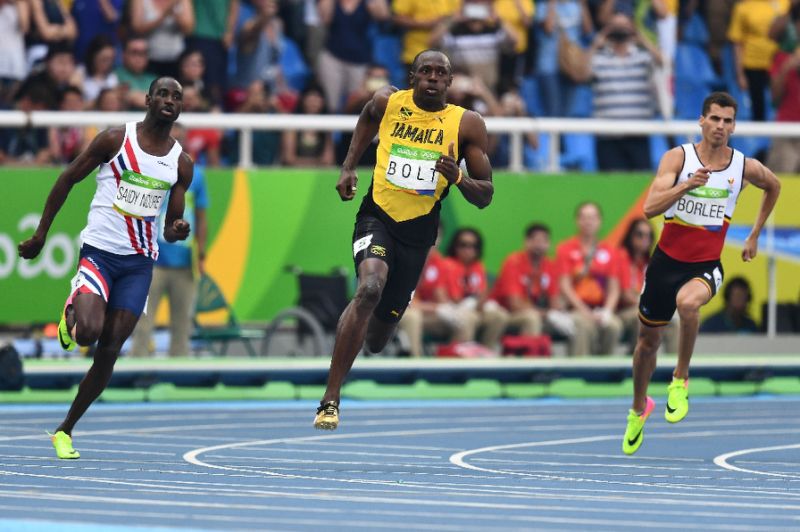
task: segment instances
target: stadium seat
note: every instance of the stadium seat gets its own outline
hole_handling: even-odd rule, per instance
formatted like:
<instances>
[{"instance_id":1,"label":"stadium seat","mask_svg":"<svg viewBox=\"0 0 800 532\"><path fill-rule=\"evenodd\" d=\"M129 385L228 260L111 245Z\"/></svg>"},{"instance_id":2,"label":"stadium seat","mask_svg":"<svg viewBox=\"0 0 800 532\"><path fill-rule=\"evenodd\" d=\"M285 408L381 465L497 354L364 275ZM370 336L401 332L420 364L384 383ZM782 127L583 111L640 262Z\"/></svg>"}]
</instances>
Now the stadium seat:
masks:
<instances>
[{"instance_id":1,"label":"stadium seat","mask_svg":"<svg viewBox=\"0 0 800 532\"><path fill-rule=\"evenodd\" d=\"M396 86L403 87L407 85L407 75L404 67L400 60L402 49L402 45L400 36L395 34L379 30L374 33L373 44L373 62L384 66L389 70L391 83Z\"/></svg>"},{"instance_id":2,"label":"stadium seat","mask_svg":"<svg viewBox=\"0 0 800 532\"><path fill-rule=\"evenodd\" d=\"M650 141L650 157L653 170L656 170L663 154L671 148L665 135L652 135L649 137Z\"/></svg>"},{"instance_id":3,"label":"stadium seat","mask_svg":"<svg viewBox=\"0 0 800 532\"><path fill-rule=\"evenodd\" d=\"M539 88L535 78L531 76L528 76L523 78L521 83L520 92L525 102L527 111L530 116L543 116L543 111L539 94Z\"/></svg>"},{"instance_id":4,"label":"stadium seat","mask_svg":"<svg viewBox=\"0 0 800 532\"><path fill-rule=\"evenodd\" d=\"M687 43L679 43L676 49L675 68L675 75L676 81L699 84L712 85L718 83L718 77L714 69L707 51L699 45Z\"/></svg>"},{"instance_id":5,"label":"stadium seat","mask_svg":"<svg viewBox=\"0 0 800 532\"><path fill-rule=\"evenodd\" d=\"M569 117L574 118L588 118L592 116L593 108L593 95L591 87L589 84L581 84L576 86L568 114Z\"/></svg>"},{"instance_id":6,"label":"stadium seat","mask_svg":"<svg viewBox=\"0 0 800 532\"><path fill-rule=\"evenodd\" d=\"M706 47L709 41L709 33L706 25L701 15L697 13L695 13L683 24L681 32L682 42L696 45Z\"/></svg>"},{"instance_id":7,"label":"stadium seat","mask_svg":"<svg viewBox=\"0 0 800 532\"><path fill-rule=\"evenodd\" d=\"M595 147L595 137L591 134L574 133L562 135L563 150L561 158L561 166L566 169L592 172L597 171L597 163Z\"/></svg>"},{"instance_id":8,"label":"stadium seat","mask_svg":"<svg viewBox=\"0 0 800 532\"><path fill-rule=\"evenodd\" d=\"M309 75L309 69L304 59L301 51L298 45L294 41L284 36L281 41L281 50L280 65L285 79L289 86L299 92L305 88Z\"/></svg>"},{"instance_id":9,"label":"stadium seat","mask_svg":"<svg viewBox=\"0 0 800 532\"><path fill-rule=\"evenodd\" d=\"M250 356L256 356L256 351L252 344L252 340L261 340L264 336L264 331L260 329L248 329L241 327L231 307L216 282L208 274L203 274L198 285L194 319L195 331L191 339L204 342L214 354L226 355L228 344L232 341L241 341L245 346ZM222 324L207 324L201 318L202 314L220 313L225 317ZM220 349L218 353L213 349L216 344Z\"/></svg>"}]
</instances>

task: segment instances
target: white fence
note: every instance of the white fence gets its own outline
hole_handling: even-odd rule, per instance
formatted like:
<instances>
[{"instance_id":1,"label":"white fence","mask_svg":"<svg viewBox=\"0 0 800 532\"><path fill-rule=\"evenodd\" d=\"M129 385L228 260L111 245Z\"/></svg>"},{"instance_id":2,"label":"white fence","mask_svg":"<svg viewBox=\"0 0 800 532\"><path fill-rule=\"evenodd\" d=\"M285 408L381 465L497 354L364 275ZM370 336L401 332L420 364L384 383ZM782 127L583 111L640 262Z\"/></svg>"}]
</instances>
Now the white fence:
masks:
<instances>
[{"instance_id":1,"label":"white fence","mask_svg":"<svg viewBox=\"0 0 800 532\"><path fill-rule=\"evenodd\" d=\"M700 130L697 121L664 121L540 118L489 118L485 119L489 133L508 133L511 143L509 170L516 172L523 172L523 135L530 132L550 135L549 154L547 169L551 172L560 172L560 134L569 133L699 136ZM239 147L239 165L244 168L252 167L253 130L275 131L296 130L352 131L358 116L350 115L239 114L183 113L180 118L181 123L188 127L234 130L241 132ZM0 115L0 127L92 126L105 127L143 119L143 113L64 112L38 111L27 113L16 111L2 111ZM800 123L741 122L736 127L736 136L800 137ZM768 336L775 337L777 305L774 247L774 226L771 218L767 224L765 252L769 255L768 267L769 283Z\"/></svg>"}]
</instances>

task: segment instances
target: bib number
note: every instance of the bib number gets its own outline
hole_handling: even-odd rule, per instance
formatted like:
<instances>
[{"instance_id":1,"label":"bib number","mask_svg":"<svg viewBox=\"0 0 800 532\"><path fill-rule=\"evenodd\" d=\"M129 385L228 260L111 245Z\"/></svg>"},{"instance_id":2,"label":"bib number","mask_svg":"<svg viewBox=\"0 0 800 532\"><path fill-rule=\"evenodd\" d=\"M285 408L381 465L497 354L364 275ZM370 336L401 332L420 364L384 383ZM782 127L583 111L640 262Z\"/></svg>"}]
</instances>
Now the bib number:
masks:
<instances>
[{"instance_id":1,"label":"bib number","mask_svg":"<svg viewBox=\"0 0 800 532\"><path fill-rule=\"evenodd\" d=\"M435 169L436 161L442 156L440 152L409 147L394 144L391 148L390 155L386 170L386 180L400 189L411 190L424 195L433 195L437 187L440 174Z\"/></svg>"},{"instance_id":2,"label":"bib number","mask_svg":"<svg viewBox=\"0 0 800 532\"><path fill-rule=\"evenodd\" d=\"M706 227L719 227L723 225L725 212L727 207L729 190L706 187L699 187L688 192L677 201L675 212L675 216L687 224Z\"/></svg>"},{"instance_id":3,"label":"bib number","mask_svg":"<svg viewBox=\"0 0 800 532\"><path fill-rule=\"evenodd\" d=\"M164 200L171 187L170 183L127 170L122 174L113 203L114 209L124 215L139 218L153 218L158 215Z\"/></svg>"}]
</instances>

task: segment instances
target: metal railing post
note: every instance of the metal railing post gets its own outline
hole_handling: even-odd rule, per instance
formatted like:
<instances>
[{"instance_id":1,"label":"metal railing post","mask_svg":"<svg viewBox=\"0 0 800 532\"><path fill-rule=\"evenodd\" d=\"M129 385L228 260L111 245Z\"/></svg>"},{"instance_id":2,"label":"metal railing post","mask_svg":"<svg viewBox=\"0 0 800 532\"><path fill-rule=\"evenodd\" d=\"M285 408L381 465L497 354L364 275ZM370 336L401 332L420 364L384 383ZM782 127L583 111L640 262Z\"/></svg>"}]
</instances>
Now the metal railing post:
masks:
<instances>
[{"instance_id":1,"label":"metal railing post","mask_svg":"<svg viewBox=\"0 0 800 532\"><path fill-rule=\"evenodd\" d=\"M515 131L510 134L511 151L509 165L510 163L510 171L518 173L524 171L523 152L523 133L520 131Z\"/></svg>"},{"instance_id":2,"label":"metal railing post","mask_svg":"<svg viewBox=\"0 0 800 532\"><path fill-rule=\"evenodd\" d=\"M560 133L555 131L549 133L550 140L549 149L549 153L547 167L548 172L555 173L561 172L560 159L561 146L560 145Z\"/></svg>"},{"instance_id":3,"label":"metal railing post","mask_svg":"<svg viewBox=\"0 0 800 532\"><path fill-rule=\"evenodd\" d=\"M239 158L239 167L247 169L252 168L253 164L252 153L253 155L253 130L250 128L241 128L240 131Z\"/></svg>"}]
</instances>

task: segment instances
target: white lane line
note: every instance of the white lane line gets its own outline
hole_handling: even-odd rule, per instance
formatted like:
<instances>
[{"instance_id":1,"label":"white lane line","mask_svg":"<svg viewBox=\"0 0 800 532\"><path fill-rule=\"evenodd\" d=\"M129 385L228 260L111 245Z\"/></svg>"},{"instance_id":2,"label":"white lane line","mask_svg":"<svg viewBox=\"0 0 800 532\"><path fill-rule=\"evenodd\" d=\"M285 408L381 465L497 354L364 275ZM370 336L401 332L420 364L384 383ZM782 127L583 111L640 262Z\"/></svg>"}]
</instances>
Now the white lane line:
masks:
<instances>
[{"instance_id":1,"label":"white lane line","mask_svg":"<svg viewBox=\"0 0 800 532\"><path fill-rule=\"evenodd\" d=\"M123 505L163 506L245 511L250 510L261 512L266 508L263 504L248 504L236 503L230 504L208 501L165 501L158 499L140 499L62 494L8 493L0 492L0 497L47 500L52 501L99 502ZM503 503L480 503L460 501L433 501L425 499L385 499L366 497L341 497L324 494L316 494L301 498L315 500L317 505L323 502L347 502L375 504L379 503L461 508L469 508L511 511L529 511L530 507L526 505ZM619 519L531 516L532 521L554 524L620 527ZM635 521L635 527L666 529L686 529L686 523L666 523L662 521ZM752 526L728 524L703 525L704 530L752 530ZM318 520L304 518L282 520L264 516L263 522L281 522L303 524L323 524ZM459 525L442 528L439 524L427 526L421 529L442 530L486 530L481 527L466 527ZM344 527L359 526L364 521L348 520L337 520L335 525ZM404 529L417 529L419 524L407 521L401 522ZM791 516L785 519L780 517L772 517L776 521L793 520ZM501 513L496 520L503 521L506 517ZM324 524L330 526L332 521L325 519ZM380 520L383 525L396 526ZM771 526L771 530L777 529Z\"/></svg>"},{"instance_id":2,"label":"white lane line","mask_svg":"<svg viewBox=\"0 0 800 532\"><path fill-rule=\"evenodd\" d=\"M377 453L373 452L357 451L334 451L326 449L303 449L281 448L272 448L270 452L283 453L312 454L316 456L325 454L332 455L358 456L388 458L402 458L432 460L441 460L445 457L441 455L427 455L409 454L389 453L381 452ZM259 460L263 459L263 454L258 456L238 456L216 455L209 455L209 458L223 459L250 460ZM250 449L242 447L239 450L249 451ZM255 452L263 453L263 450L252 450Z\"/></svg>"},{"instance_id":3,"label":"white lane line","mask_svg":"<svg viewBox=\"0 0 800 532\"><path fill-rule=\"evenodd\" d=\"M800 475L775 472L769 472L743 468L730 464L729 460L737 457L751 454L800 448L800 444L791 444L785 445L746 449L745 449L722 454L714 458L713 462L718 466L727 470L752 474L793 479L800 479Z\"/></svg>"},{"instance_id":4,"label":"white lane line","mask_svg":"<svg viewBox=\"0 0 800 532\"><path fill-rule=\"evenodd\" d=\"M605 463L573 462L550 461L536 460L516 460L502 459L480 458L475 458L471 461L476 462L501 465L505 464L517 466L544 466L594 468L608 469L609 467L623 469L636 469L662 471L719 472L719 468L687 467L673 467L661 465L626 464L620 463L611 464Z\"/></svg>"},{"instance_id":5,"label":"white lane line","mask_svg":"<svg viewBox=\"0 0 800 532\"><path fill-rule=\"evenodd\" d=\"M495 453L502 455L506 454L517 455L561 456L568 457L577 457L600 458L629 461L633 460L645 462L648 461L666 461L671 463L678 462L707 462L707 459L697 458L669 457L641 456L632 457L624 455L601 454L595 453L584 453L556 451L533 451L511 450L500 450ZM455 449L454 451L465 450L463 449ZM613 464L605 464L608 466Z\"/></svg>"}]
</instances>

